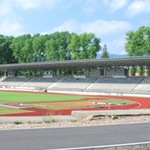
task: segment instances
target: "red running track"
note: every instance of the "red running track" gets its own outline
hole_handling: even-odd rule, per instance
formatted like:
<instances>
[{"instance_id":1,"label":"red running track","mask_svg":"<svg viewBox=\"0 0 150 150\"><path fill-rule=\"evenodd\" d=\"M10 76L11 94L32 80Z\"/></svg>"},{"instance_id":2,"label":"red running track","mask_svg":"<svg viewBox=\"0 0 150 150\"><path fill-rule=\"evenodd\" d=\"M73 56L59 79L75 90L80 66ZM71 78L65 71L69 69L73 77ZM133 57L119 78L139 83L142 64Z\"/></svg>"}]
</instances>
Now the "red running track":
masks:
<instances>
[{"instance_id":1,"label":"red running track","mask_svg":"<svg viewBox=\"0 0 150 150\"><path fill-rule=\"evenodd\" d=\"M126 105L118 106L120 105L116 106L105 107L101 108L103 107L97 108L89 108L75 109L59 110L52 110L37 108L22 108L22 110L27 110L31 112L20 113L8 114L4 114L0 115L1 116L45 116L62 115L70 115L73 110L112 110L117 109L115 110L120 109L149 109L150 107L150 98L132 97L115 96L100 96L102 97L109 98L107 97L111 98L115 98L119 99L119 98L123 100L129 100L134 102L134 104Z\"/></svg>"}]
</instances>

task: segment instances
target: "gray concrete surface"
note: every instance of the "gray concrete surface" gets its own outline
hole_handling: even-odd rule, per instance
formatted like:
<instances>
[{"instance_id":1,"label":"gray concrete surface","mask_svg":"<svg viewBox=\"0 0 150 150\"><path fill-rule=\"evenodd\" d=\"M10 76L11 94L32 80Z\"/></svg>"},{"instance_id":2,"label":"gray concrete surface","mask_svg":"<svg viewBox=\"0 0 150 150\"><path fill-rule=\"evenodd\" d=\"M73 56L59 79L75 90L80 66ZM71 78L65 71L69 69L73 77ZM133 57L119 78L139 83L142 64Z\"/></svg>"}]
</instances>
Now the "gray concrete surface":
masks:
<instances>
[{"instance_id":1,"label":"gray concrete surface","mask_svg":"<svg viewBox=\"0 0 150 150\"><path fill-rule=\"evenodd\" d=\"M150 109L130 109L128 110L104 110L96 111L98 110L94 111L72 111L71 115L75 117L82 118L82 117L93 116L99 115L100 116L115 115L120 116L131 116L135 115L133 116L142 115L150 115Z\"/></svg>"},{"instance_id":2,"label":"gray concrete surface","mask_svg":"<svg viewBox=\"0 0 150 150\"><path fill-rule=\"evenodd\" d=\"M31 122L29 121L34 122L40 122L49 121L53 119L55 119L57 121L68 121L77 119L77 117L73 116L38 116L38 117L33 116L31 117L0 117L0 123L12 123L16 121L25 122Z\"/></svg>"},{"instance_id":3,"label":"gray concrete surface","mask_svg":"<svg viewBox=\"0 0 150 150\"><path fill-rule=\"evenodd\" d=\"M2 117L1 115L0 119L0 123L10 123L16 121L26 122L30 121L35 122L42 122L46 120L56 119L54 120L59 121L65 121L76 120L89 116L105 116L109 115L126 116L131 116L146 115L150 115L150 109L135 109L133 110L108 110L92 111L72 111L72 114L71 115L61 116L42 116L34 117L36 116L26 117L23 116L19 117Z\"/></svg>"},{"instance_id":4,"label":"gray concrete surface","mask_svg":"<svg viewBox=\"0 0 150 150\"><path fill-rule=\"evenodd\" d=\"M3 150L13 150L11 149L18 150L35 150L62 149L67 150L67 148L76 148L81 150L84 147L102 146L115 145L126 144L131 143L150 142L150 123L146 123L145 124L141 124L119 125L97 126L83 127L57 128L41 129L37 129L15 130L6 130L0 131L0 149Z\"/></svg>"}]
</instances>

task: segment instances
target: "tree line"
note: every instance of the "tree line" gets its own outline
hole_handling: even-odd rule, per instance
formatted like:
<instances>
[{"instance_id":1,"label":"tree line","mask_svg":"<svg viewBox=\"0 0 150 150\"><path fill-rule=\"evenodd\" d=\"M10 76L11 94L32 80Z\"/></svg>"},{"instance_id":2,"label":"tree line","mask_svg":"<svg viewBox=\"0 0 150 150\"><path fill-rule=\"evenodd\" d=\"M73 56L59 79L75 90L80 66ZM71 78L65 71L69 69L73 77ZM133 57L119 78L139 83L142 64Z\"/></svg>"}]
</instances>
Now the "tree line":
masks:
<instances>
[{"instance_id":1,"label":"tree line","mask_svg":"<svg viewBox=\"0 0 150 150\"><path fill-rule=\"evenodd\" d=\"M150 27L143 26L141 27L136 31L130 31L126 33L126 42L125 47L126 51L129 56L149 56L150 54Z\"/></svg>"},{"instance_id":2,"label":"tree line","mask_svg":"<svg viewBox=\"0 0 150 150\"><path fill-rule=\"evenodd\" d=\"M19 63L34 62L53 61L65 60L86 59L92 59L96 58L97 54L101 49L100 42L101 44L101 40L94 35L96 34L90 33L84 33L79 35L75 33L70 33L66 31L67 32L56 32L52 34L41 35L39 34L33 35L33 36L29 34L22 35L17 37L0 35L0 64Z\"/></svg>"},{"instance_id":3,"label":"tree line","mask_svg":"<svg viewBox=\"0 0 150 150\"><path fill-rule=\"evenodd\" d=\"M19 63L33 62L52 61L66 60L85 59L94 59L100 51L102 51L101 56L103 58L108 58L109 56L108 49L106 44L105 43L103 47L99 44L101 44L101 39L95 36L95 34L91 33L75 34L77 33L70 33L67 31L63 32L54 32L56 33L42 35L38 34L33 35L29 34L22 35L17 37L0 35L0 64ZM137 31L130 31L126 33L126 40L125 49L129 57L130 56L149 56L150 54L150 27L141 26Z\"/></svg>"},{"instance_id":4,"label":"tree line","mask_svg":"<svg viewBox=\"0 0 150 150\"><path fill-rule=\"evenodd\" d=\"M143 26L141 27L136 31L130 31L126 33L126 42L125 46L126 52L127 52L129 56L150 56L150 27ZM149 66L131 66L130 69L130 75L133 76L142 76L140 75L148 76L150 73L149 68L150 70Z\"/></svg>"}]
</instances>

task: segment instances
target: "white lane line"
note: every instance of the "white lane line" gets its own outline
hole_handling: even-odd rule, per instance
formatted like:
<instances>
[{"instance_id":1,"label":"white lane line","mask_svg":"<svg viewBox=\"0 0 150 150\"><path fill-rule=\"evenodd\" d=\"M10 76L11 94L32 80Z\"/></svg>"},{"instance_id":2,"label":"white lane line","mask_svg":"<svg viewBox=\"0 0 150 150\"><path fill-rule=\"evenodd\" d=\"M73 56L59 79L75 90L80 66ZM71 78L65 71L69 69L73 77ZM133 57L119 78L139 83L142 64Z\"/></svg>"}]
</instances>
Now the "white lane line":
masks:
<instances>
[{"instance_id":1,"label":"white lane line","mask_svg":"<svg viewBox=\"0 0 150 150\"><path fill-rule=\"evenodd\" d=\"M140 142L132 143L118 144L110 145L96 146L82 147L67 148L52 149L44 149L47 150L82 150L91 149L106 148L115 147L130 146L142 145L146 144L150 144L150 141L146 141L148 142Z\"/></svg>"}]
</instances>

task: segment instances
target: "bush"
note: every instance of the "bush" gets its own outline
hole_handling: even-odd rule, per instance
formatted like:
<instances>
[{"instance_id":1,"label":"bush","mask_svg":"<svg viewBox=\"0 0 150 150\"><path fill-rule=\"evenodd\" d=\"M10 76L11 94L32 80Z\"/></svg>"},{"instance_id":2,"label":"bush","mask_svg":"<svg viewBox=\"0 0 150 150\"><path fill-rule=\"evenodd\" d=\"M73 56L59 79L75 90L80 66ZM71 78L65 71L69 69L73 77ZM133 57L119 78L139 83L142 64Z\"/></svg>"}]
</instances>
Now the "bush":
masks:
<instances>
[{"instance_id":1,"label":"bush","mask_svg":"<svg viewBox=\"0 0 150 150\"><path fill-rule=\"evenodd\" d=\"M137 67L136 69L136 73L140 76L142 74L142 70L141 67Z\"/></svg>"},{"instance_id":2,"label":"bush","mask_svg":"<svg viewBox=\"0 0 150 150\"><path fill-rule=\"evenodd\" d=\"M18 125L23 123L20 121L15 121L14 124Z\"/></svg>"},{"instance_id":3,"label":"bush","mask_svg":"<svg viewBox=\"0 0 150 150\"><path fill-rule=\"evenodd\" d=\"M130 75L133 76L134 76L136 71L134 67L130 67Z\"/></svg>"}]
</instances>

